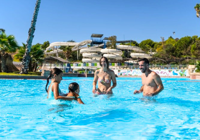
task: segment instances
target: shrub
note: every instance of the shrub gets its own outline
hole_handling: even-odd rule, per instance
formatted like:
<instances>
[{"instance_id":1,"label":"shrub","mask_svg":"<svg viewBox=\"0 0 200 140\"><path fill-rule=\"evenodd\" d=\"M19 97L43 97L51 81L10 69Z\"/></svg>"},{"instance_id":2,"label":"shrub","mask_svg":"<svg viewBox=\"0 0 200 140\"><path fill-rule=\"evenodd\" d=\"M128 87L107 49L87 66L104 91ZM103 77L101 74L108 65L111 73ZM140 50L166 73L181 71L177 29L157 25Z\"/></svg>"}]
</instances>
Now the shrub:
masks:
<instances>
[{"instance_id":1,"label":"shrub","mask_svg":"<svg viewBox=\"0 0 200 140\"><path fill-rule=\"evenodd\" d=\"M200 72L200 61L197 61L196 64L196 71L194 72Z\"/></svg>"}]
</instances>

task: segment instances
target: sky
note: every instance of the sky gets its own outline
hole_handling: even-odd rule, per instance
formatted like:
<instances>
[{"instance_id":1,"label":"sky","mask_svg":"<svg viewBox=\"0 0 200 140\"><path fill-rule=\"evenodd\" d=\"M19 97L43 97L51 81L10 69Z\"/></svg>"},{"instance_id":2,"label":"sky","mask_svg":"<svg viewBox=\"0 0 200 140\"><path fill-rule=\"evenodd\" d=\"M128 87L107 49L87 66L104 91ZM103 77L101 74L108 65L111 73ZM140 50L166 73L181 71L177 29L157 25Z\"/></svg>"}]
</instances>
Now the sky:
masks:
<instances>
[{"instance_id":1,"label":"sky","mask_svg":"<svg viewBox=\"0 0 200 140\"><path fill-rule=\"evenodd\" d=\"M61 42L71 40L78 42L85 40L91 39L91 34L95 33L100 34L104 34L104 37L108 37L113 35L117 35L117 40L136 40L139 44L142 40L151 39L157 42L161 41L162 36L165 40L170 36L176 38L180 38L186 36L200 35L200 19L196 17L196 12L194 8L195 5L200 2L199 0L41 0L41 3L39 11L34 35L33 44L42 43L46 41L53 42ZM28 38L28 31L31 25L31 21L33 16L36 0L0 0L0 28L6 29L6 35L14 35L19 45L26 42Z\"/></svg>"}]
</instances>

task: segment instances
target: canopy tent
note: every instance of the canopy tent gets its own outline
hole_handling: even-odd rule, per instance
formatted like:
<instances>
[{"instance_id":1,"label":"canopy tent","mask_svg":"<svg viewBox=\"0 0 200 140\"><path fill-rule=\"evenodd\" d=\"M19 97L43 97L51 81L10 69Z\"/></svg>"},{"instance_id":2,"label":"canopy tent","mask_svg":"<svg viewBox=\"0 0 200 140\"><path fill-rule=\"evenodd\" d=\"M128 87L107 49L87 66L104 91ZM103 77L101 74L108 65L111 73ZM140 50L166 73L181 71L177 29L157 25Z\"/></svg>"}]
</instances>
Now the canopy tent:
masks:
<instances>
[{"instance_id":1,"label":"canopy tent","mask_svg":"<svg viewBox=\"0 0 200 140\"><path fill-rule=\"evenodd\" d=\"M103 35L104 34L92 34L91 37L101 38Z\"/></svg>"},{"instance_id":2,"label":"canopy tent","mask_svg":"<svg viewBox=\"0 0 200 140\"><path fill-rule=\"evenodd\" d=\"M56 57L50 56L45 58L44 59L42 69L43 70L50 70L52 68L52 64L55 65L57 63L62 65L56 67L59 67L57 68L64 69L64 67L67 67L63 65L70 62L69 61L61 58L60 57ZM55 67L54 65L53 67Z\"/></svg>"},{"instance_id":3,"label":"canopy tent","mask_svg":"<svg viewBox=\"0 0 200 140\"><path fill-rule=\"evenodd\" d=\"M124 40L120 41L115 42L117 43L127 43L134 42L134 40Z\"/></svg>"},{"instance_id":4,"label":"canopy tent","mask_svg":"<svg viewBox=\"0 0 200 140\"><path fill-rule=\"evenodd\" d=\"M49 57L44 58L44 62L47 63L56 63L54 62L63 63L69 63L69 61L62 58L58 57L49 56Z\"/></svg>"}]
</instances>

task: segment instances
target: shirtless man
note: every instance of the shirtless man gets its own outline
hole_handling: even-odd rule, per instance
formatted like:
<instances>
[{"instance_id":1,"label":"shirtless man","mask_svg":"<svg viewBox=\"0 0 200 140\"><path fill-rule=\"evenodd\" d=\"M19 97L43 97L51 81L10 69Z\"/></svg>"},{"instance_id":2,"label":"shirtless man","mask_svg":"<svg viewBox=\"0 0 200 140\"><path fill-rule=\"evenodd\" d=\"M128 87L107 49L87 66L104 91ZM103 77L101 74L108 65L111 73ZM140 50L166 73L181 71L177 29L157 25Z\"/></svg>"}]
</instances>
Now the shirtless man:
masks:
<instances>
[{"instance_id":1,"label":"shirtless man","mask_svg":"<svg viewBox=\"0 0 200 140\"><path fill-rule=\"evenodd\" d=\"M106 57L102 57L100 60L100 63L101 69L95 71L93 84L93 88L92 92L95 94L112 94L112 90L115 86L116 88L116 79L114 71L113 72L110 68L109 70L109 63L107 58ZM96 86L98 80L98 89L96 89ZM112 87L111 85L111 79L113 83Z\"/></svg>"},{"instance_id":2,"label":"shirtless man","mask_svg":"<svg viewBox=\"0 0 200 140\"><path fill-rule=\"evenodd\" d=\"M135 90L134 93L135 94L143 92L143 96L152 96L156 95L161 92L164 88L161 80L159 75L158 74L154 72L149 69L149 63L148 59L144 58L138 61L140 70L141 70L142 74L141 76L142 80L142 88L141 86L140 90Z\"/></svg>"}]
</instances>

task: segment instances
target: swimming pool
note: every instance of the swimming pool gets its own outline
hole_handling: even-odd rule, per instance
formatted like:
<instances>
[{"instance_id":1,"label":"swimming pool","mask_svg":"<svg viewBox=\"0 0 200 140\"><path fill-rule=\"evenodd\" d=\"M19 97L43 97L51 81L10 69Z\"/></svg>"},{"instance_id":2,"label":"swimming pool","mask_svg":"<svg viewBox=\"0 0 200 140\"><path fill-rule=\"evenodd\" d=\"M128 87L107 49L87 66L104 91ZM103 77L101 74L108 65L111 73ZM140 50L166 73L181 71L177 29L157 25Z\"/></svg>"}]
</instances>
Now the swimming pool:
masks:
<instances>
[{"instance_id":1,"label":"swimming pool","mask_svg":"<svg viewBox=\"0 0 200 140\"><path fill-rule=\"evenodd\" d=\"M92 86L93 78L69 78L67 77L61 82L60 87L62 91L67 91L68 84L75 81L80 84L80 94L85 105L81 105L75 102L61 101L55 101L49 102L46 98L47 94L44 89L46 82L45 80L0 80L1 87L0 106L0 138L3 139L57 139L61 140L68 139L120 139L183 139L200 139L200 111L199 107L200 103L200 81L183 78L162 78L165 89L155 98L150 100L146 99L142 99L142 94L133 95L133 91L140 88L141 84L141 78L117 78L117 87L113 90L114 94L110 99L105 96L92 97Z\"/></svg>"}]
</instances>

